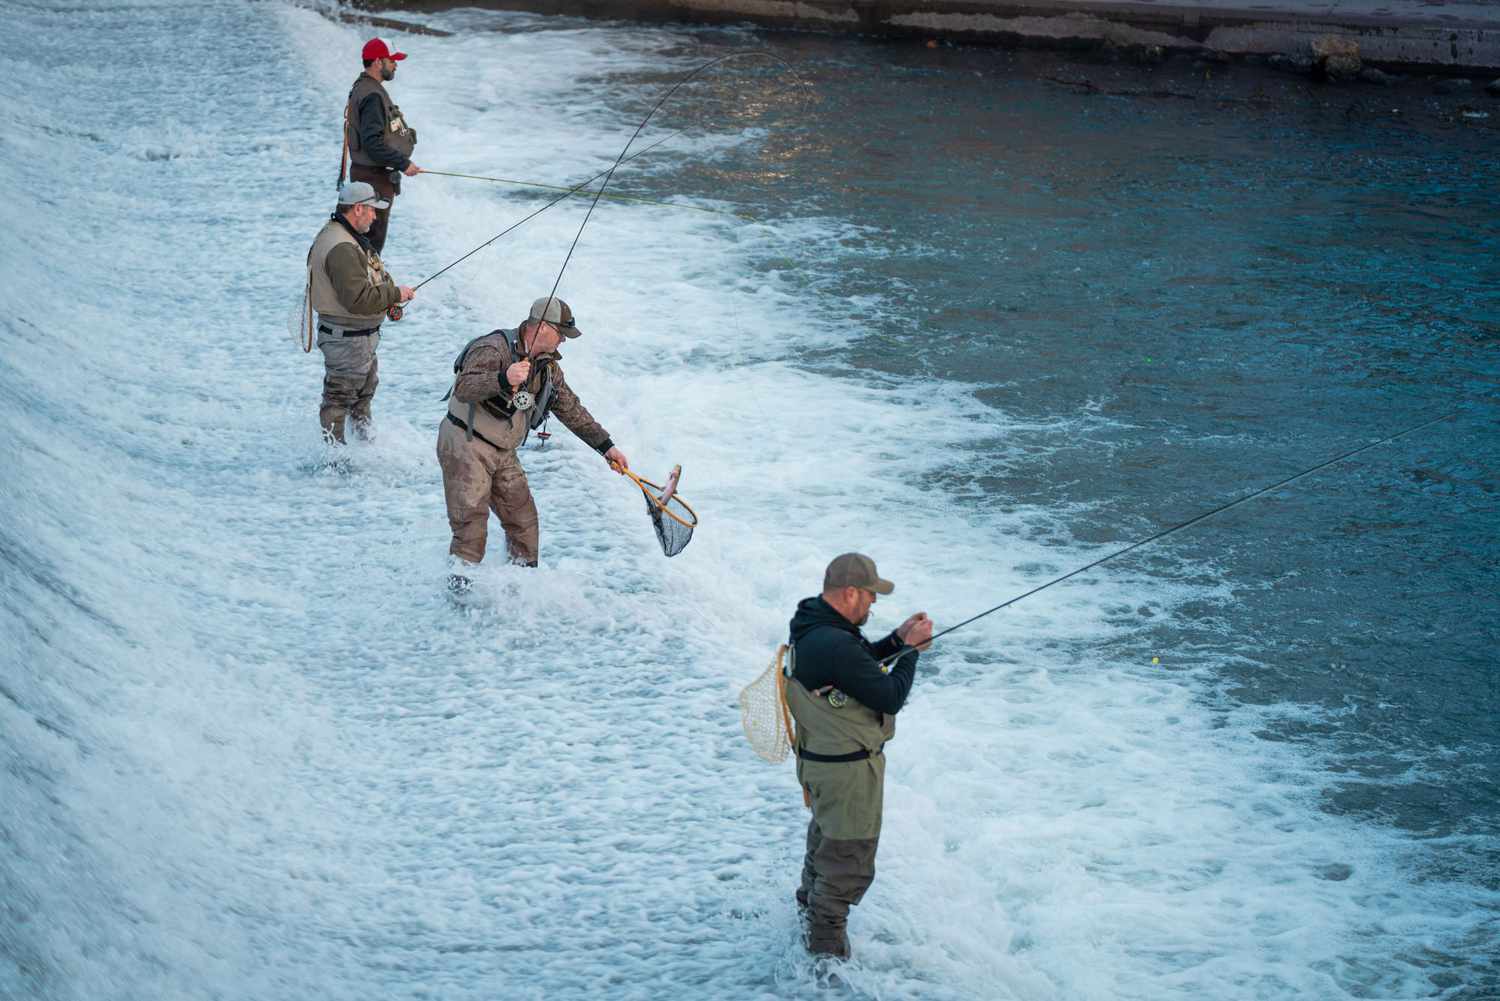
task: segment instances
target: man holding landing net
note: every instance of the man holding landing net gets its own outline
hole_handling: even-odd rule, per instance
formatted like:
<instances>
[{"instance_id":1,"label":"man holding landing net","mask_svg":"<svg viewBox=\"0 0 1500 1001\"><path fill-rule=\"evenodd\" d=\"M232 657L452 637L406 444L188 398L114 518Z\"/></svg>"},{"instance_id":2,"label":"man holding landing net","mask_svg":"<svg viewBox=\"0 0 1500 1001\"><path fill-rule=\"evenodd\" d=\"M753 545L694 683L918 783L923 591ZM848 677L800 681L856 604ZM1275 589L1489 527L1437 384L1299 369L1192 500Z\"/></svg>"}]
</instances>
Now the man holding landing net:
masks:
<instances>
[{"instance_id":1,"label":"man holding landing net","mask_svg":"<svg viewBox=\"0 0 1500 1001\"><path fill-rule=\"evenodd\" d=\"M449 553L467 567L478 563L485 557L488 515L493 509L503 526L510 561L528 566L537 566L539 543L538 513L516 451L551 413L615 468L629 469L628 459L579 400L563 376L559 347L563 340L581 337L570 307L560 299L550 296L535 300L526 319L516 329L499 329L468 342L454 362L455 379L448 397L448 409L436 443L452 537ZM472 583L463 573L452 574L449 587L461 593Z\"/></svg>"},{"instance_id":2,"label":"man holding landing net","mask_svg":"<svg viewBox=\"0 0 1500 1001\"><path fill-rule=\"evenodd\" d=\"M932 637L933 624L924 611L914 614L886 638L872 644L860 632L878 595L890 595L895 585L879 577L874 561L862 554L848 553L836 557L826 568L822 594L802 600L790 624L791 670L785 685L785 702L796 723L797 776L812 812L800 887L795 894L807 922L807 946L812 953L846 958L851 954L846 929L849 908L859 902L872 882L883 808L884 745L895 736L895 714L902 708L913 683L919 652Z\"/></svg>"}]
</instances>

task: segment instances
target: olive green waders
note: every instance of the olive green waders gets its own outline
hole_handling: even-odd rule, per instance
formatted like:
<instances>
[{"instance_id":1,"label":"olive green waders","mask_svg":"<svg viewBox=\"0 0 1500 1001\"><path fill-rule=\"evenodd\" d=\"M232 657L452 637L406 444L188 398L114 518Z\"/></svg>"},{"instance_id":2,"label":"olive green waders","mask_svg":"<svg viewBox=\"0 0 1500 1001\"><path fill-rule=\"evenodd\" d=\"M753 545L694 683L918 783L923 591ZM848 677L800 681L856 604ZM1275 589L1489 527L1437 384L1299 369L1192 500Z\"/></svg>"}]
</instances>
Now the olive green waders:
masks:
<instances>
[{"instance_id":1,"label":"olive green waders","mask_svg":"<svg viewBox=\"0 0 1500 1001\"><path fill-rule=\"evenodd\" d=\"M842 958L850 956L847 923L849 909L861 901L875 877L875 861L883 813L884 743L894 735L894 719L875 712L848 697L835 706L826 695L813 694L793 678L784 685L787 705L796 722L797 773L813 815L808 829L798 902L806 908L808 951Z\"/></svg>"}]
</instances>

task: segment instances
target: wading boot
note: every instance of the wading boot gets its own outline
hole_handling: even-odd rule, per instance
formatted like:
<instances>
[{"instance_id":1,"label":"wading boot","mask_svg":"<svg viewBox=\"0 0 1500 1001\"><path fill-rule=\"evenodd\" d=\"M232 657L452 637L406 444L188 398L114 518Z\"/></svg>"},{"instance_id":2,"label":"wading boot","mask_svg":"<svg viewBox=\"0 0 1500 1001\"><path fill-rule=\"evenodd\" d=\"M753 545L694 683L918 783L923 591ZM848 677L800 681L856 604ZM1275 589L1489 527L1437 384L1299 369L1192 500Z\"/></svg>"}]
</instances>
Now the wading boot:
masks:
<instances>
[{"instance_id":1,"label":"wading boot","mask_svg":"<svg viewBox=\"0 0 1500 1001\"><path fill-rule=\"evenodd\" d=\"M851 955L851 947L844 928L834 929L818 923L811 923L808 930L807 945L808 952L814 956L843 960L849 959Z\"/></svg>"}]
</instances>

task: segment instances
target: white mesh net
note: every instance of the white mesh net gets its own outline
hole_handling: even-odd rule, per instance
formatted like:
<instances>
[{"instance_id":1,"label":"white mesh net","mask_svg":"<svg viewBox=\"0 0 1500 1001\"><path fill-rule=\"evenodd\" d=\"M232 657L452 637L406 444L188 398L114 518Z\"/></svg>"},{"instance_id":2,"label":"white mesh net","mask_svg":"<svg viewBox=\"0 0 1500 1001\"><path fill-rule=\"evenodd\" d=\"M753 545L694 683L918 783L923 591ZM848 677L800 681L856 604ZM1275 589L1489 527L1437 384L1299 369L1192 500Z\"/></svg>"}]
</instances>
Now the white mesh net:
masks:
<instances>
[{"instance_id":1,"label":"white mesh net","mask_svg":"<svg viewBox=\"0 0 1500 1001\"><path fill-rule=\"evenodd\" d=\"M310 306L310 288L305 284L303 289L287 318L287 332L304 352L310 352L313 342L313 321Z\"/></svg>"},{"instance_id":2,"label":"white mesh net","mask_svg":"<svg viewBox=\"0 0 1500 1001\"><path fill-rule=\"evenodd\" d=\"M784 702L782 666L787 646L781 645L770 664L760 676L742 690L738 698L744 731L755 753L772 764L784 761L791 748L791 721Z\"/></svg>"}]
</instances>

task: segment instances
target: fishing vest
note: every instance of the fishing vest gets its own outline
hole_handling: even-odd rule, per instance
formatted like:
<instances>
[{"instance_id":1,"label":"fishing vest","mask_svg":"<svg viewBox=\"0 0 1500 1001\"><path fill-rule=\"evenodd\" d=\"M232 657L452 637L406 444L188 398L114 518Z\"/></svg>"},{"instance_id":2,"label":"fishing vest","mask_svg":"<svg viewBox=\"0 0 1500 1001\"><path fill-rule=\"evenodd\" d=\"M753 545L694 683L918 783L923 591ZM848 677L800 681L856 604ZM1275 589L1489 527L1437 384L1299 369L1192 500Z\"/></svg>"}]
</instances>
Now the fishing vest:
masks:
<instances>
[{"instance_id":1,"label":"fishing vest","mask_svg":"<svg viewBox=\"0 0 1500 1001\"><path fill-rule=\"evenodd\" d=\"M842 705L837 705L827 696L814 695L795 678L788 678L785 685L785 695L788 707L797 723L795 738L797 749L810 751L821 756L837 756L864 751L874 755L895 735L895 717L869 708L851 697L846 697Z\"/></svg>"},{"instance_id":2,"label":"fishing vest","mask_svg":"<svg viewBox=\"0 0 1500 1001\"><path fill-rule=\"evenodd\" d=\"M385 316L384 312L367 315L350 315L341 303L327 274L326 261L333 248L342 243L352 244L365 261L367 279L374 285L382 285L390 280L377 253L363 247L338 219L330 219L316 237L308 256L308 289L311 305L322 321L330 325L351 329L378 328Z\"/></svg>"},{"instance_id":3,"label":"fishing vest","mask_svg":"<svg viewBox=\"0 0 1500 1001\"><path fill-rule=\"evenodd\" d=\"M448 417L465 428L466 440L476 437L498 449L514 450L524 444L530 431L540 426L546 418L555 394L554 367L550 359L533 364L531 376L523 388L532 393L535 402L530 410L520 411L512 407L510 394L502 392L476 403L464 403L454 398L457 378L470 351L478 346L504 347L509 359L505 368L521 357L518 330L500 329L470 340L454 360L455 382L444 399L448 401ZM504 379L504 367L496 379Z\"/></svg>"},{"instance_id":4,"label":"fishing vest","mask_svg":"<svg viewBox=\"0 0 1500 1001\"><path fill-rule=\"evenodd\" d=\"M363 147L359 132L359 105L372 93L379 97L386 121L385 140L390 148L401 155L410 158L417 140L416 131L406 124L398 106L392 102L382 83L372 78L366 73L361 73L352 86L346 106L345 119L345 136L352 162L366 167L387 167L372 159Z\"/></svg>"}]
</instances>

